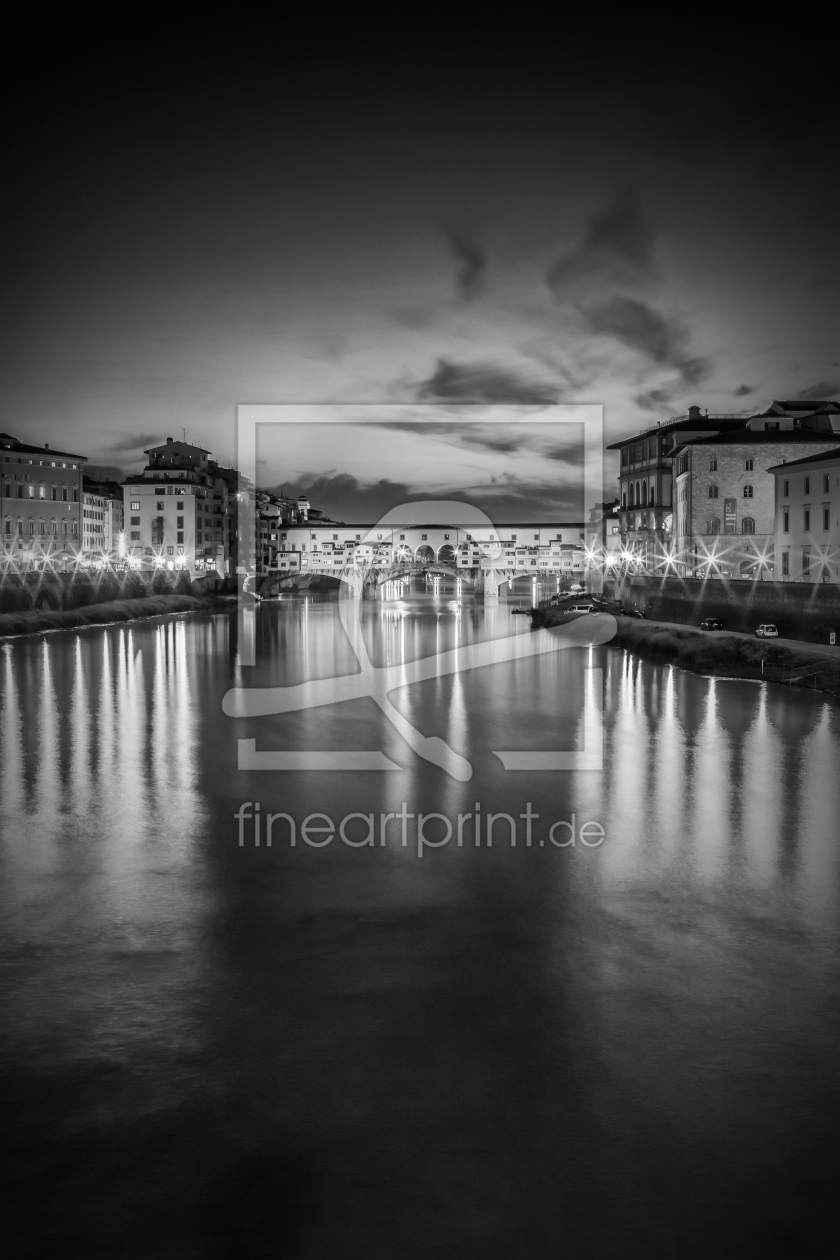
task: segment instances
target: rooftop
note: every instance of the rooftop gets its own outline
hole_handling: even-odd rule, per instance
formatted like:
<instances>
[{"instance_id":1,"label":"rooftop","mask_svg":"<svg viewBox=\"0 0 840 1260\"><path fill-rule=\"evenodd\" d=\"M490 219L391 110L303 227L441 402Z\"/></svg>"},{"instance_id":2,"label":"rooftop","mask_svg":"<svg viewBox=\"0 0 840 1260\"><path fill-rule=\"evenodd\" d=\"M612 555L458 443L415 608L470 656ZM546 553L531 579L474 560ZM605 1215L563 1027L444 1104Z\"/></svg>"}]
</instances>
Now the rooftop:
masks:
<instances>
[{"instance_id":1,"label":"rooftop","mask_svg":"<svg viewBox=\"0 0 840 1260\"><path fill-rule=\"evenodd\" d=\"M728 414L719 416L706 415L695 418L686 416L674 417L670 420L661 422L630 437L625 438L607 446L608 450L620 449L641 439L657 433L684 431L705 431L716 432L732 429L743 428L752 413L745 413L741 415Z\"/></svg>"},{"instance_id":2,"label":"rooftop","mask_svg":"<svg viewBox=\"0 0 840 1260\"><path fill-rule=\"evenodd\" d=\"M87 462L87 457L50 448L48 445L42 446L35 446L24 443L10 434L0 432L0 448L12 450L19 454L36 455L41 458L70 460L80 462Z\"/></svg>"},{"instance_id":3,"label":"rooftop","mask_svg":"<svg viewBox=\"0 0 840 1260\"><path fill-rule=\"evenodd\" d=\"M767 472L775 472L793 467L821 462L836 462L840 461L840 448L838 448L791 460L768 468Z\"/></svg>"},{"instance_id":4,"label":"rooftop","mask_svg":"<svg viewBox=\"0 0 840 1260\"><path fill-rule=\"evenodd\" d=\"M823 443L833 441L840 443L840 432L820 431L814 429L754 430L745 428L734 432L728 432L701 438L697 438L683 444L685 446L754 445L761 444L778 445L784 443L802 444L813 443Z\"/></svg>"}]
</instances>

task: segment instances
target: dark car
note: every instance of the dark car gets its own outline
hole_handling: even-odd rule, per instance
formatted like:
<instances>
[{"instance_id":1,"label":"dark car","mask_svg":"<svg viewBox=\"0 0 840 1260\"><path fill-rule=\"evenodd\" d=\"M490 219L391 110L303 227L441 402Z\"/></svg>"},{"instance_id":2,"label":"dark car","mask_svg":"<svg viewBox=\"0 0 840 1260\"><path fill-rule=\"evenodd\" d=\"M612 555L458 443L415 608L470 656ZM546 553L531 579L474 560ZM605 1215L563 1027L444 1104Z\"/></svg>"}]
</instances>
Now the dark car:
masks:
<instances>
[{"instance_id":1,"label":"dark car","mask_svg":"<svg viewBox=\"0 0 840 1260\"><path fill-rule=\"evenodd\" d=\"M718 631L723 630L723 623L716 619L710 617L703 620L700 625L700 629L706 631Z\"/></svg>"},{"instance_id":2,"label":"dark car","mask_svg":"<svg viewBox=\"0 0 840 1260\"><path fill-rule=\"evenodd\" d=\"M621 610L622 615L640 619L645 619L645 614L642 612L635 608L625 608Z\"/></svg>"}]
</instances>

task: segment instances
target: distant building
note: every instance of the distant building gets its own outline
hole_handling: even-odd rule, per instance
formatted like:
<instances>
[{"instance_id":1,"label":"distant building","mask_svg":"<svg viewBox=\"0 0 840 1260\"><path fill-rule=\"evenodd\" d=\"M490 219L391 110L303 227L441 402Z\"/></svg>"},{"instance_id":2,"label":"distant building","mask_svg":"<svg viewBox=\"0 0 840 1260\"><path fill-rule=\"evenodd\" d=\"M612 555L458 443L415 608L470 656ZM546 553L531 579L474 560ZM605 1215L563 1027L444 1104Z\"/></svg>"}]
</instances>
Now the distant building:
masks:
<instances>
[{"instance_id":1,"label":"distant building","mask_svg":"<svg viewBox=\"0 0 840 1260\"><path fill-rule=\"evenodd\" d=\"M124 557L123 521L123 487L117 483L96 481L85 476L83 482L82 538L83 546L83 558L90 561L115 562Z\"/></svg>"},{"instance_id":2,"label":"distant building","mask_svg":"<svg viewBox=\"0 0 840 1260\"><path fill-rule=\"evenodd\" d=\"M82 478L86 457L45 447L31 446L4 432L0 437L0 525L2 541L0 561L24 567L47 565L62 568L78 563L82 552Z\"/></svg>"},{"instance_id":3,"label":"distant building","mask_svg":"<svg viewBox=\"0 0 840 1260\"><path fill-rule=\"evenodd\" d=\"M609 579L617 567L622 549L620 501L616 499L611 502L597 503L591 508L589 518L585 526L585 544L586 562L585 575L589 591L602 592L604 579Z\"/></svg>"},{"instance_id":4,"label":"distant building","mask_svg":"<svg viewBox=\"0 0 840 1260\"><path fill-rule=\"evenodd\" d=\"M770 468L775 484L774 515L774 575L777 581L820 582L840 583L840 447L774 465Z\"/></svg>"}]
</instances>

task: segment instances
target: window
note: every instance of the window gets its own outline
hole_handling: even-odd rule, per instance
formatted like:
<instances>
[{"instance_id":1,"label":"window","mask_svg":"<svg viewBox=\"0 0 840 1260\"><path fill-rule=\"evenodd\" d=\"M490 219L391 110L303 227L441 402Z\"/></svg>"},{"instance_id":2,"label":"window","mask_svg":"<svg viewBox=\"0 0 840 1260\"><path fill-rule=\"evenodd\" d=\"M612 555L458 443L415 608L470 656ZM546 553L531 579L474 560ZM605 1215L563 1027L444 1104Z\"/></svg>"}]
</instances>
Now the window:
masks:
<instances>
[{"instance_id":1,"label":"window","mask_svg":"<svg viewBox=\"0 0 840 1260\"><path fill-rule=\"evenodd\" d=\"M717 461L716 457L712 457L709 462L709 471L713 472L717 471Z\"/></svg>"},{"instance_id":2,"label":"window","mask_svg":"<svg viewBox=\"0 0 840 1260\"><path fill-rule=\"evenodd\" d=\"M708 491L708 497L711 499L717 499L719 496L719 488L715 485L710 485Z\"/></svg>"},{"instance_id":3,"label":"window","mask_svg":"<svg viewBox=\"0 0 840 1260\"><path fill-rule=\"evenodd\" d=\"M68 530L67 521L63 521L62 524L62 535L67 538Z\"/></svg>"},{"instance_id":4,"label":"window","mask_svg":"<svg viewBox=\"0 0 840 1260\"><path fill-rule=\"evenodd\" d=\"M712 534L719 534L721 526L719 518L712 518L707 523L707 533Z\"/></svg>"},{"instance_id":5,"label":"window","mask_svg":"<svg viewBox=\"0 0 840 1260\"><path fill-rule=\"evenodd\" d=\"M164 503L162 502L157 502L156 505L156 510L159 511L163 511L164 509Z\"/></svg>"},{"instance_id":6,"label":"window","mask_svg":"<svg viewBox=\"0 0 840 1260\"><path fill-rule=\"evenodd\" d=\"M783 510L783 532L788 533L789 531L789 510Z\"/></svg>"},{"instance_id":7,"label":"window","mask_svg":"<svg viewBox=\"0 0 840 1260\"><path fill-rule=\"evenodd\" d=\"M783 482L783 497L789 497L789 480L785 479Z\"/></svg>"},{"instance_id":8,"label":"window","mask_svg":"<svg viewBox=\"0 0 840 1260\"><path fill-rule=\"evenodd\" d=\"M51 488L50 497L51 501L57 501L57 489L54 484Z\"/></svg>"},{"instance_id":9,"label":"window","mask_svg":"<svg viewBox=\"0 0 840 1260\"><path fill-rule=\"evenodd\" d=\"M140 511L140 501L130 501L130 507L131 511Z\"/></svg>"},{"instance_id":10,"label":"window","mask_svg":"<svg viewBox=\"0 0 840 1260\"><path fill-rule=\"evenodd\" d=\"M789 553L785 550L782 554L782 576L789 576Z\"/></svg>"},{"instance_id":11,"label":"window","mask_svg":"<svg viewBox=\"0 0 840 1260\"><path fill-rule=\"evenodd\" d=\"M132 516L130 519L130 524L133 526L139 526L141 522L140 515L136 516Z\"/></svg>"},{"instance_id":12,"label":"window","mask_svg":"<svg viewBox=\"0 0 840 1260\"><path fill-rule=\"evenodd\" d=\"M810 532L810 509L805 508L804 511L804 528L805 532Z\"/></svg>"},{"instance_id":13,"label":"window","mask_svg":"<svg viewBox=\"0 0 840 1260\"><path fill-rule=\"evenodd\" d=\"M62 501L66 502L68 499L68 491L66 487L62 489Z\"/></svg>"},{"instance_id":14,"label":"window","mask_svg":"<svg viewBox=\"0 0 840 1260\"><path fill-rule=\"evenodd\" d=\"M35 534L35 524L34 520L30 519L29 524L29 533L31 537ZM44 532L44 524L42 521L41 524L40 532L43 536Z\"/></svg>"},{"instance_id":15,"label":"window","mask_svg":"<svg viewBox=\"0 0 840 1260\"><path fill-rule=\"evenodd\" d=\"M74 487L73 494L73 500L74 502L78 502L78 489Z\"/></svg>"},{"instance_id":16,"label":"window","mask_svg":"<svg viewBox=\"0 0 840 1260\"><path fill-rule=\"evenodd\" d=\"M770 431L778 431L780 428L780 422L777 421L773 422L765 422L765 430Z\"/></svg>"},{"instance_id":17,"label":"window","mask_svg":"<svg viewBox=\"0 0 840 1260\"><path fill-rule=\"evenodd\" d=\"M823 530L828 531L830 527L830 507L823 507Z\"/></svg>"},{"instance_id":18,"label":"window","mask_svg":"<svg viewBox=\"0 0 840 1260\"><path fill-rule=\"evenodd\" d=\"M743 497L751 499L753 498L753 486L750 484L746 484L743 489Z\"/></svg>"},{"instance_id":19,"label":"window","mask_svg":"<svg viewBox=\"0 0 840 1260\"><path fill-rule=\"evenodd\" d=\"M745 517L742 521L742 533L746 535L751 535L755 534L755 522L753 518L749 517Z\"/></svg>"},{"instance_id":20,"label":"window","mask_svg":"<svg viewBox=\"0 0 840 1260\"><path fill-rule=\"evenodd\" d=\"M177 554L182 555L184 554L184 547L185 546L181 545L177 547Z\"/></svg>"},{"instance_id":21,"label":"window","mask_svg":"<svg viewBox=\"0 0 840 1260\"><path fill-rule=\"evenodd\" d=\"M802 573L803 577L810 577L810 553L807 549L803 549L802 556Z\"/></svg>"},{"instance_id":22,"label":"window","mask_svg":"<svg viewBox=\"0 0 840 1260\"><path fill-rule=\"evenodd\" d=\"M427 535L426 534L422 534L421 536L421 540L424 541L428 540L427 539Z\"/></svg>"},{"instance_id":23,"label":"window","mask_svg":"<svg viewBox=\"0 0 840 1260\"><path fill-rule=\"evenodd\" d=\"M745 471L753 471L754 465L752 457L745 460Z\"/></svg>"},{"instance_id":24,"label":"window","mask_svg":"<svg viewBox=\"0 0 840 1260\"><path fill-rule=\"evenodd\" d=\"M167 554L169 555L173 555L174 553L174 546L169 545L171 546L167 546Z\"/></svg>"},{"instance_id":25,"label":"window","mask_svg":"<svg viewBox=\"0 0 840 1260\"><path fill-rule=\"evenodd\" d=\"M180 543L184 543L184 532L177 532L176 538L176 542Z\"/></svg>"},{"instance_id":26,"label":"window","mask_svg":"<svg viewBox=\"0 0 840 1260\"><path fill-rule=\"evenodd\" d=\"M807 475L804 479L804 493L806 494L810 493L810 479Z\"/></svg>"},{"instance_id":27,"label":"window","mask_svg":"<svg viewBox=\"0 0 840 1260\"><path fill-rule=\"evenodd\" d=\"M332 539L334 541L338 541L338 535L333 534ZM378 535L379 538L381 538L381 535Z\"/></svg>"},{"instance_id":28,"label":"window","mask_svg":"<svg viewBox=\"0 0 840 1260\"><path fill-rule=\"evenodd\" d=\"M72 536L77 539L78 536L78 522L73 521L72 526Z\"/></svg>"},{"instance_id":29,"label":"window","mask_svg":"<svg viewBox=\"0 0 840 1260\"><path fill-rule=\"evenodd\" d=\"M11 533L11 521L7 518L5 521L5 533L8 537Z\"/></svg>"}]
</instances>

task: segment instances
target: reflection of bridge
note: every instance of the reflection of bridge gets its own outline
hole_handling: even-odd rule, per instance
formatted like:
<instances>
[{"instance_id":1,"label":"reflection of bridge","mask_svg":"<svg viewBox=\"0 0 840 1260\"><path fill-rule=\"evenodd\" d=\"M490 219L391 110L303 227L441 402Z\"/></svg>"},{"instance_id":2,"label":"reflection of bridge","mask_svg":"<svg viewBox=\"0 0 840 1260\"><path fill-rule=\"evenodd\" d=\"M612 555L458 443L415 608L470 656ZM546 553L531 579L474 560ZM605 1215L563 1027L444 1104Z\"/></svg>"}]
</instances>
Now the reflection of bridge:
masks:
<instances>
[{"instance_id":1,"label":"reflection of bridge","mask_svg":"<svg viewBox=\"0 0 840 1260\"><path fill-rule=\"evenodd\" d=\"M386 573L377 571L376 584L381 586L389 582L405 580L415 576L421 576L429 574L447 577L473 585L473 578L466 573L458 571L455 566L442 563L398 563L390 567Z\"/></svg>"}]
</instances>

